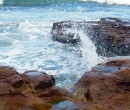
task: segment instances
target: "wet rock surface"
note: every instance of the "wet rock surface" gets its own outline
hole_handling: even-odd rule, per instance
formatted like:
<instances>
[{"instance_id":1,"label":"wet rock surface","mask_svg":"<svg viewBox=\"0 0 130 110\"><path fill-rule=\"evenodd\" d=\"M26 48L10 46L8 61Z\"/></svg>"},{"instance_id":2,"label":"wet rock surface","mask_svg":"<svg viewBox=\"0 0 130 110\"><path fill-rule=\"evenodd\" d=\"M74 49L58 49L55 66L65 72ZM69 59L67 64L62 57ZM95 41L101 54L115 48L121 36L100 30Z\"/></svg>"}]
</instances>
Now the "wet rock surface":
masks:
<instances>
[{"instance_id":1,"label":"wet rock surface","mask_svg":"<svg viewBox=\"0 0 130 110\"><path fill-rule=\"evenodd\" d=\"M76 44L80 42L80 37L79 39L80 36L76 33L74 32L75 26L75 24L74 26L75 22L69 21L65 21L61 22L53 23L53 25L51 33L53 37L53 41L54 40L64 43L69 43Z\"/></svg>"},{"instance_id":2,"label":"wet rock surface","mask_svg":"<svg viewBox=\"0 0 130 110\"><path fill-rule=\"evenodd\" d=\"M55 40L62 42L66 42L76 44L74 43L80 42L80 37L83 37L77 32L81 30L86 34L86 36L90 37L94 44L96 45L98 54L106 56L124 55L129 55L130 53L130 21L128 20L123 20L116 18L111 18L107 17L109 18L102 18L98 21L90 21L92 22L86 21L79 21L81 22L73 21L66 21L55 23L53 24L52 31L52 35ZM77 31L74 31L75 30Z\"/></svg>"},{"instance_id":3,"label":"wet rock surface","mask_svg":"<svg viewBox=\"0 0 130 110\"><path fill-rule=\"evenodd\" d=\"M130 57L121 57L117 58L113 58L103 63L101 63L92 68L90 71L85 73L74 86L72 90L75 91L70 93L65 89L55 86L55 80L53 76L49 75L42 71L33 70L24 72L25 73L19 74L14 68L7 66L0 66L0 110L130 110ZM102 55L108 56L121 55L130 55L130 44L129 40L130 30L130 25L129 21L125 21L115 18L103 18L98 21L88 22L84 21L80 22L64 21L65 22L54 23L52 30L53 39L65 43L70 43L75 44L80 43L80 34L78 33L80 30L86 34L86 37L89 36L97 48L97 52Z\"/></svg>"},{"instance_id":4,"label":"wet rock surface","mask_svg":"<svg viewBox=\"0 0 130 110\"><path fill-rule=\"evenodd\" d=\"M14 68L6 66L7 67L0 67L0 110L130 110L130 58L128 57L119 57L121 58L116 58L110 59L107 61L103 63L101 63L92 68L91 71L85 73L74 86L73 88L73 92L69 93L66 89L60 88L55 86L55 80L52 76L45 73L45 72L33 70L34 71L27 71L22 74L19 74Z\"/></svg>"},{"instance_id":5,"label":"wet rock surface","mask_svg":"<svg viewBox=\"0 0 130 110\"><path fill-rule=\"evenodd\" d=\"M130 19L129 21L123 20L116 18L101 18L99 22L98 20L94 25L89 24L91 25L90 28L91 31L88 32L89 36L91 36L91 38L95 44L97 48L97 52L100 53L110 56L119 55L129 55L130 53L130 36L129 38L130 34ZM102 53L103 52L105 53Z\"/></svg>"},{"instance_id":6,"label":"wet rock surface","mask_svg":"<svg viewBox=\"0 0 130 110\"><path fill-rule=\"evenodd\" d=\"M0 79L2 79L15 75L19 74L18 73L14 68L7 66L0 66Z\"/></svg>"},{"instance_id":7,"label":"wet rock surface","mask_svg":"<svg viewBox=\"0 0 130 110\"><path fill-rule=\"evenodd\" d=\"M55 103L56 100L60 102L61 100L65 100L67 95L68 95L68 91L66 89L62 89L55 86L55 81L53 77L49 75L44 72L34 71L26 71L25 73L21 74L18 73L14 68L6 66L1 66L0 69L0 110L49 110L52 108L52 104Z\"/></svg>"},{"instance_id":8,"label":"wet rock surface","mask_svg":"<svg viewBox=\"0 0 130 110\"><path fill-rule=\"evenodd\" d=\"M98 109L105 110L130 110L130 59L125 58L119 59L121 58L114 58L116 59L112 59L104 63L99 64L91 69L91 71L85 73L75 85L74 87L75 93L75 95L80 102L82 106L81 108L86 108L86 110L100 110Z\"/></svg>"}]
</instances>

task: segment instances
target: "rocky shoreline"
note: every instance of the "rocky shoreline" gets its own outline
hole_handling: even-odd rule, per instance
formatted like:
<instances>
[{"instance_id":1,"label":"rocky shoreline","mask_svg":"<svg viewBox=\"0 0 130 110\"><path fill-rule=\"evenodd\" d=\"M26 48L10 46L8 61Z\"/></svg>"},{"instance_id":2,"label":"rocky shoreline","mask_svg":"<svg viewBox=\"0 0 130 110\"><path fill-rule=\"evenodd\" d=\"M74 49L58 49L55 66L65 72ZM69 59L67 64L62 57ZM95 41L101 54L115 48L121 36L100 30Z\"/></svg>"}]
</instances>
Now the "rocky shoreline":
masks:
<instances>
[{"instance_id":1,"label":"rocky shoreline","mask_svg":"<svg viewBox=\"0 0 130 110\"><path fill-rule=\"evenodd\" d=\"M74 88L75 91L78 99L81 100L88 102L86 103L82 105L84 108L89 108L85 110L100 110L98 109L105 110L130 110L130 68L129 63L130 65L130 59L128 58L115 58L113 59L108 61L104 63L99 64L92 68L91 71L85 73L75 85ZM90 103L90 105L88 104L88 105L86 104L89 103ZM81 97L82 95L82 99Z\"/></svg>"},{"instance_id":2,"label":"rocky shoreline","mask_svg":"<svg viewBox=\"0 0 130 110\"><path fill-rule=\"evenodd\" d=\"M29 71L22 73L24 74L19 74L14 68L6 66L1 66L0 69L0 110L57 110L59 109L55 108L55 104L60 103L58 102L70 101L74 103L72 106L61 109L62 110L117 110L130 110L130 58L115 58L110 60L109 60L104 63L99 64L94 67L88 72L85 73L74 86L73 88L73 92L71 93L70 94L68 90L61 88L55 86L55 79L51 76L43 72L35 71Z\"/></svg>"},{"instance_id":3,"label":"rocky shoreline","mask_svg":"<svg viewBox=\"0 0 130 110\"><path fill-rule=\"evenodd\" d=\"M88 72L86 72L72 88L72 92L70 92L66 89L57 87L55 84L55 80L53 76L49 75L42 71L33 70L27 71L23 73L18 73L13 67L5 66L0 66L0 110L130 110L130 57L123 56L125 57L117 57L109 59L106 61L95 66ZM130 44L129 40L130 30L130 22L121 20L116 18L103 18L99 20L101 21L85 22L86 21L80 22L65 21L57 23L54 23L52 30L53 39L65 43L69 43L76 44L81 42L78 33L74 33L67 30L76 28L77 30L82 29L91 39L97 47L97 52L102 55L106 56L125 55L130 55ZM61 102L65 102L68 101L74 103L63 108L59 108L55 105Z\"/></svg>"},{"instance_id":4,"label":"rocky shoreline","mask_svg":"<svg viewBox=\"0 0 130 110\"><path fill-rule=\"evenodd\" d=\"M81 37L78 32L79 31L83 31L93 42L97 48L97 52L99 55L106 56L123 56L130 55L130 21L123 20L118 18L111 18L107 17L109 18L102 18L98 21L65 21L54 23L52 29L52 33L51 31L54 40L65 43L71 43L75 44L80 42L80 37ZM76 34L74 30L76 30L77 33Z\"/></svg>"},{"instance_id":5,"label":"rocky shoreline","mask_svg":"<svg viewBox=\"0 0 130 110\"><path fill-rule=\"evenodd\" d=\"M27 71L22 74L19 74L14 68L6 66L1 66L0 69L0 110L49 110L52 106L52 104L58 101L60 102L61 101L66 99L68 95L69 95L67 90L66 89L62 89L55 86L55 80L52 76L48 75L44 72L34 71L36 70L31 71Z\"/></svg>"}]
</instances>

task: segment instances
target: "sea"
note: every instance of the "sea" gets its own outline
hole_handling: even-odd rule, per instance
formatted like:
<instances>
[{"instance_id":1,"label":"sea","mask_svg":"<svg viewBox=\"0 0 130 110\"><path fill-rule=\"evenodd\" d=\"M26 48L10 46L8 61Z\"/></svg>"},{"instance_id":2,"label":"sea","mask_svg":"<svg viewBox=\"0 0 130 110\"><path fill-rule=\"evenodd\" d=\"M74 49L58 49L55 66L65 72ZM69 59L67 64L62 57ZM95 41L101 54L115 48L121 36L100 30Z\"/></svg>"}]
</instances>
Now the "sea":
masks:
<instances>
[{"instance_id":1,"label":"sea","mask_svg":"<svg viewBox=\"0 0 130 110\"><path fill-rule=\"evenodd\" d=\"M94 66L99 63L104 61L106 58L103 56L99 56L96 51L96 47L86 34L82 30L78 31L75 29L70 30L79 34L81 38L81 45L76 45L66 44L55 41L53 41L51 33L51 28L52 30L53 23L61 21L95 21L101 18L106 17L111 17L124 19L128 20L130 17L130 0L0 0L0 66L11 66L17 69L17 71L21 74L28 70L34 70L45 71L48 75L53 75L56 80L56 84L57 86L69 89L74 85L85 72L90 70Z\"/></svg>"}]
</instances>

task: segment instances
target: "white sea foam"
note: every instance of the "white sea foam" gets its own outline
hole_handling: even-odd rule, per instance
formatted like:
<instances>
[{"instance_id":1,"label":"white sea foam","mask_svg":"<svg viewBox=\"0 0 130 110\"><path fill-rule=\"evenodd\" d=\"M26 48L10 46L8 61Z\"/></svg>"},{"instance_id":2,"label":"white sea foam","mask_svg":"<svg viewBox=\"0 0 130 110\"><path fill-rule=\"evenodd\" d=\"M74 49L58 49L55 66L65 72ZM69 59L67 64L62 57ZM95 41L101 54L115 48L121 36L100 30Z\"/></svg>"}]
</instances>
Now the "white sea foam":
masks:
<instances>
[{"instance_id":1,"label":"white sea foam","mask_svg":"<svg viewBox=\"0 0 130 110\"><path fill-rule=\"evenodd\" d=\"M25 33L34 33L32 34L36 33L34 34L40 34L46 36L48 35L47 32L50 32L52 25L52 23L46 21L44 22L37 23L28 21L27 19L26 21L22 22L19 23L19 30L20 30Z\"/></svg>"},{"instance_id":2,"label":"white sea foam","mask_svg":"<svg viewBox=\"0 0 130 110\"><path fill-rule=\"evenodd\" d=\"M91 1L101 3L113 4L126 5L130 5L130 0L80 0L83 1Z\"/></svg>"},{"instance_id":3,"label":"white sea foam","mask_svg":"<svg viewBox=\"0 0 130 110\"><path fill-rule=\"evenodd\" d=\"M86 62L88 66L87 65L88 69L88 70L92 68L90 67L92 67L99 63L101 59L100 58L98 55L98 53L96 51L96 47L95 46L90 39L84 32L85 31L80 30L82 31L79 31L79 33L82 44L81 48L80 48L82 52L83 59L87 61L88 62Z\"/></svg>"},{"instance_id":4,"label":"white sea foam","mask_svg":"<svg viewBox=\"0 0 130 110\"><path fill-rule=\"evenodd\" d=\"M0 4L3 4L3 0L0 0Z\"/></svg>"},{"instance_id":5,"label":"white sea foam","mask_svg":"<svg viewBox=\"0 0 130 110\"><path fill-rule=\"evenodd\" d=\"M80 37L81 41L82 45L81 43L80 49L82 53L80 54L82 54L83 62L86 63L87 67L88 71L89 70L94 66L100 62L102 62L100 61L104 59L99 57L101 56L98 56L98 53L96 52L96 48L92 41L91 40L81 28L81 30L73 29L69 29L71 30L67 30L67 33L71 32L76 34L74 35L77 36L78 35Z\"/></svg>"}]
</instances>

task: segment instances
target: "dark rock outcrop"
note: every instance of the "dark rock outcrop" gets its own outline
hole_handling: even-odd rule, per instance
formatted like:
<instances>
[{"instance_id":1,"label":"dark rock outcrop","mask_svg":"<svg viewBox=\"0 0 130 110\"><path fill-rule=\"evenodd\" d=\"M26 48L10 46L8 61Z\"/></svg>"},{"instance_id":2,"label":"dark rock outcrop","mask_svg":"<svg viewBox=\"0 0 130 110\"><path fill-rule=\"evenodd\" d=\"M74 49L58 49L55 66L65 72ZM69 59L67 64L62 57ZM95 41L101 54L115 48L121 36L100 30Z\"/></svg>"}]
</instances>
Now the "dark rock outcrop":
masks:
<instances>
[{"instance_id":1,"label":"dark rock outcrop","mask_svg":"<svg viewBox=\"0 0 130 110\"><path fill-rule=\"evenodd\" d=\"M63 42L69 42L76 43L80 41L80 37L83 37L78 34L79 29L80 30L83 30L86 34L89 38L90 37L93 42L96 46L97 48L97 52L101 55L109 56L122 55L130 55L130 21L123 20L116 18L102 18L98 21L88 22L84 21L78 22L70 21L66 21L55 23L53 24L52 33L53 38L58 41ZM76 29L78 31L74 32L76 31L72 31ZM69 29L69 33L68 31Z\"/></svg>"},{"instance_id":2,"label":"dark rock outcrop","mask_svg":"<svg viewBox=\"0 0 130 110\"><path fill-rule=\"evenodd\" d=\"M90 31L88 33L90 37L95 44L97 48L97 52L103 54L111 56L118 55L130 55L130 36L129 38L130 34L130 21L127 21L116 18L101 18L100 21L95 22L96 24L97 25L90 24Z\"/></svg>"},{"instance_id":3,"label":"dark rock outcrop","mask_svg":"<svg viewBox=\"0 0 130 110\"><path fill-rule=\"evenodd\" d=\"M76 44L81 41L80 40L78 33L73 32L75 28L74 24L76 23L74 22L68 21L64 21L62 22L54 23L52 29L51 33L53 37L53 41L54 40L64 43L69 43Z\"/></svg>"},{"instance_id":4,"label":"dark rock outcrop","mask_svg":"<svg viewBox=\"0 0 130 110\"><path fill-rule=\"evenodd\" d=\"M54 103L56 99L57 101L65 100L66 96L67 98L68 92L66 89L62 89L55 86L55 82L53 76L51 76L43 72L35 71L28 71L23 74L19 74L14 68L6 66L1 66L0 69L0 110L50 110L52 107L52 103Z\"/></svg>"},{"instance_id":5,"label":"dark rock outcrop","mask_svg":"<svg viewBox=\"0 0 130 110\"><path fill-rule=\"evenodd\" d=\"M128 58L121 59L115 58L115 59L107 61L107 62L99 64L91 69L91 71L85 73L75 85L74 87L75 93L75 97L77 97L77 100L81 101L81 108L86 108L86 110L100 110L98 109L105 110L130 110L130 59Z\"/></svg>"}]
</instances>

